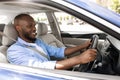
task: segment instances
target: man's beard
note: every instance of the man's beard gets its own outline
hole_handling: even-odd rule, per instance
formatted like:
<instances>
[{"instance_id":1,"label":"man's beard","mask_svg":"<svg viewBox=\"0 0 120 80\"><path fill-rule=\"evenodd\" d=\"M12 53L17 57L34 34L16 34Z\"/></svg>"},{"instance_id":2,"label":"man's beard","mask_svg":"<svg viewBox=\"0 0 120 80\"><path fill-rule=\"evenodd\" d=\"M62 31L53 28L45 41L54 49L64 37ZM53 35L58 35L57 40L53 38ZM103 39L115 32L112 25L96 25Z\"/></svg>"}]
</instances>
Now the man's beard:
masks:
<instances>
[{"instance_id":1,"label":"man's beard","mask_svg":"<svg viewBox=\"0 0 120 80\"><path fill-rule=\"evenodd\" d=\"M33 38L27 35L24 35L26 39L31 40L29 41L35 42L36 40L36 38Z\"/></svg>"}]
</instances>

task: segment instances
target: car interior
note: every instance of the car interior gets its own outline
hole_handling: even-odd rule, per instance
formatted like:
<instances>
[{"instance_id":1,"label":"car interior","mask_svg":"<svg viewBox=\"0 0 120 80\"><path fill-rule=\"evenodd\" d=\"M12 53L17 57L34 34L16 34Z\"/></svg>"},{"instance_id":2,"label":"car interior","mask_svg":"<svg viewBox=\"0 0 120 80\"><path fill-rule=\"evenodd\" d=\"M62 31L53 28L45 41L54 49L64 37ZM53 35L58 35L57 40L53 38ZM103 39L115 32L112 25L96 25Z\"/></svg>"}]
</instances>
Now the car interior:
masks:
<instances>
[{"instance_id":1,"label":"car interior","mask_svg":"<svg viewBox=\"0 0 120 80\"><path fill-rule=\"evenodd\" d=\"M10 18L8 23L4 24L0 24L0 31L1 31L6 35L1 35L0 40L1 44L0 49L0 62L3 63L9 63L7 60L6 52L9 46L10 46L14 43L17 38L17 33L15 29L14 28L12 21L15 15L19 14L20 13L26 13L30 14L39 13L43 12L46 13L51 29L52 32L50 34L48 31L47 24L43 22L37 22L37 38L39 38L41 39L48 44L58 47L64 47L76 46L81 44L87 40L91 40L92 44L89 48L93 48L97 49L97 59L94 61L87 64L79 65L72 70L74 71L87 72L105 74L116 75L120 75L120 48L118 44L119 43L120 43L118 40L111 36L106 33L95 33L79 34L71 34L64 32L60 31L59 27L59 23L57 21L55 17L54 12L60 12L62 11L51 7L43 5L39 6L34 4L25 3L25 4L21 6L19 3L0 3L0 6L3 6L5 10L2 9L2 7L0 7L1 11L3 10L3 13L7 12L9 17L11 13L11 18ZM79 52L74 55L77 55L84 51L79 51ZM12 10L13 11L11 11L7 9L8 7ZM75 56L73 55L67 56L70 57ZM19 4L20 6L18 6ZM85 37L86 36L88 37Z\"/></svg>"}]
</instances>

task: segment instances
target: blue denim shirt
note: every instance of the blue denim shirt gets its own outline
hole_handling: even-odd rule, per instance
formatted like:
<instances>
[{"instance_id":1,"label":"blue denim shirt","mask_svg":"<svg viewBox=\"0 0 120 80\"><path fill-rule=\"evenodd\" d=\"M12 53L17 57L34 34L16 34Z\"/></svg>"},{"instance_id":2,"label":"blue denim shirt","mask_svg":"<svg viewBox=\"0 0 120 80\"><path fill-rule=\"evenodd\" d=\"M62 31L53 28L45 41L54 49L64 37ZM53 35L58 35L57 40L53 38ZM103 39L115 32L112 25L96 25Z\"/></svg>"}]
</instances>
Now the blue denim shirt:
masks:
<instances>
[{"instance_id":1,"label":"blue denim shirt","mask_svg":"<svg viewBox=\"0 0 120 80\"><path fill-rule=\"evenodd\" d=\"M59 48L45 44L42 40L38 39L36 39L35 43L30 43L26 42L20 38L18 38L17 42L8 48L7 53L7 58L9 62L13 64L22 65L36 67L50 69L55 69L55 67L56 61L52 61L41 55L39 55L41 54L37 52L28 48L27 46L34 47L36 46L34 45L36 45L42 48L46 55L48 55L49 59L51 57L49 56L54 56L58 58L64 58L64 53L65 47Z\"/></svg>"}]
</instances>

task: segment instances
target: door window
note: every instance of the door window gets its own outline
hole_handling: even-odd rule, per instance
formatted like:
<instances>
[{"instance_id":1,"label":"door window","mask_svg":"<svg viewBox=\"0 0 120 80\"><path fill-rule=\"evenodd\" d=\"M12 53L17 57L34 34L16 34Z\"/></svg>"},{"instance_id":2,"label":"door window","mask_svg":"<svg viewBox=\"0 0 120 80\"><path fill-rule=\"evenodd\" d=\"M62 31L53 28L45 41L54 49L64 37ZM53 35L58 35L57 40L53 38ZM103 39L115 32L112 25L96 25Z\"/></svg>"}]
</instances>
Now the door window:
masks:
<instances>
[{"instance_id":1,"label":"door window","mask_svg":"<svg viewBox=\"0 0 120 80\"><path fill-rule=\"evenodd\" d=\"M74 32L80 33L84 33L89 32L87 33L91 32L90 33L102 32L93 26L87 23L86 22L75 17L63 12L55 12L55 15L58 21L60 28L61 31L64 32L70 33L70 34Z\"/></svg>"}]
</instances>

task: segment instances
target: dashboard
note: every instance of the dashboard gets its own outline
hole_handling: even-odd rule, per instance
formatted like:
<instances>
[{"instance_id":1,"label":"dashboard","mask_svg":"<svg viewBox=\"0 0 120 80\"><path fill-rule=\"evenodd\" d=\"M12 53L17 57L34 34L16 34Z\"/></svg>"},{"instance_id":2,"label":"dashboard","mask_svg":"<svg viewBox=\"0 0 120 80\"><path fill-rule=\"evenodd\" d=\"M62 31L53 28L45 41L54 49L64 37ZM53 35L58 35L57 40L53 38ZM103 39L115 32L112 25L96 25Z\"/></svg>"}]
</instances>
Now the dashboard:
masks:
<instances>
[{"instance_id":1,"label":"dashboard","mask_svg":"<svg viewBox=\"0 0 120 80\"><path fill-rule=\"evenodd\" d=\"M100 64L101 62L101 65L97 65L99 66L95 69L93 70L97 73L107 74L116 75L120 75L120 41L113 37L109 35L107 36L106 37L106 38L102 44L99 44L102 46L97 48L98 52L99 56L98 54L97 60L98 60L97 64Z\"/></svg>"}]
</instances>

